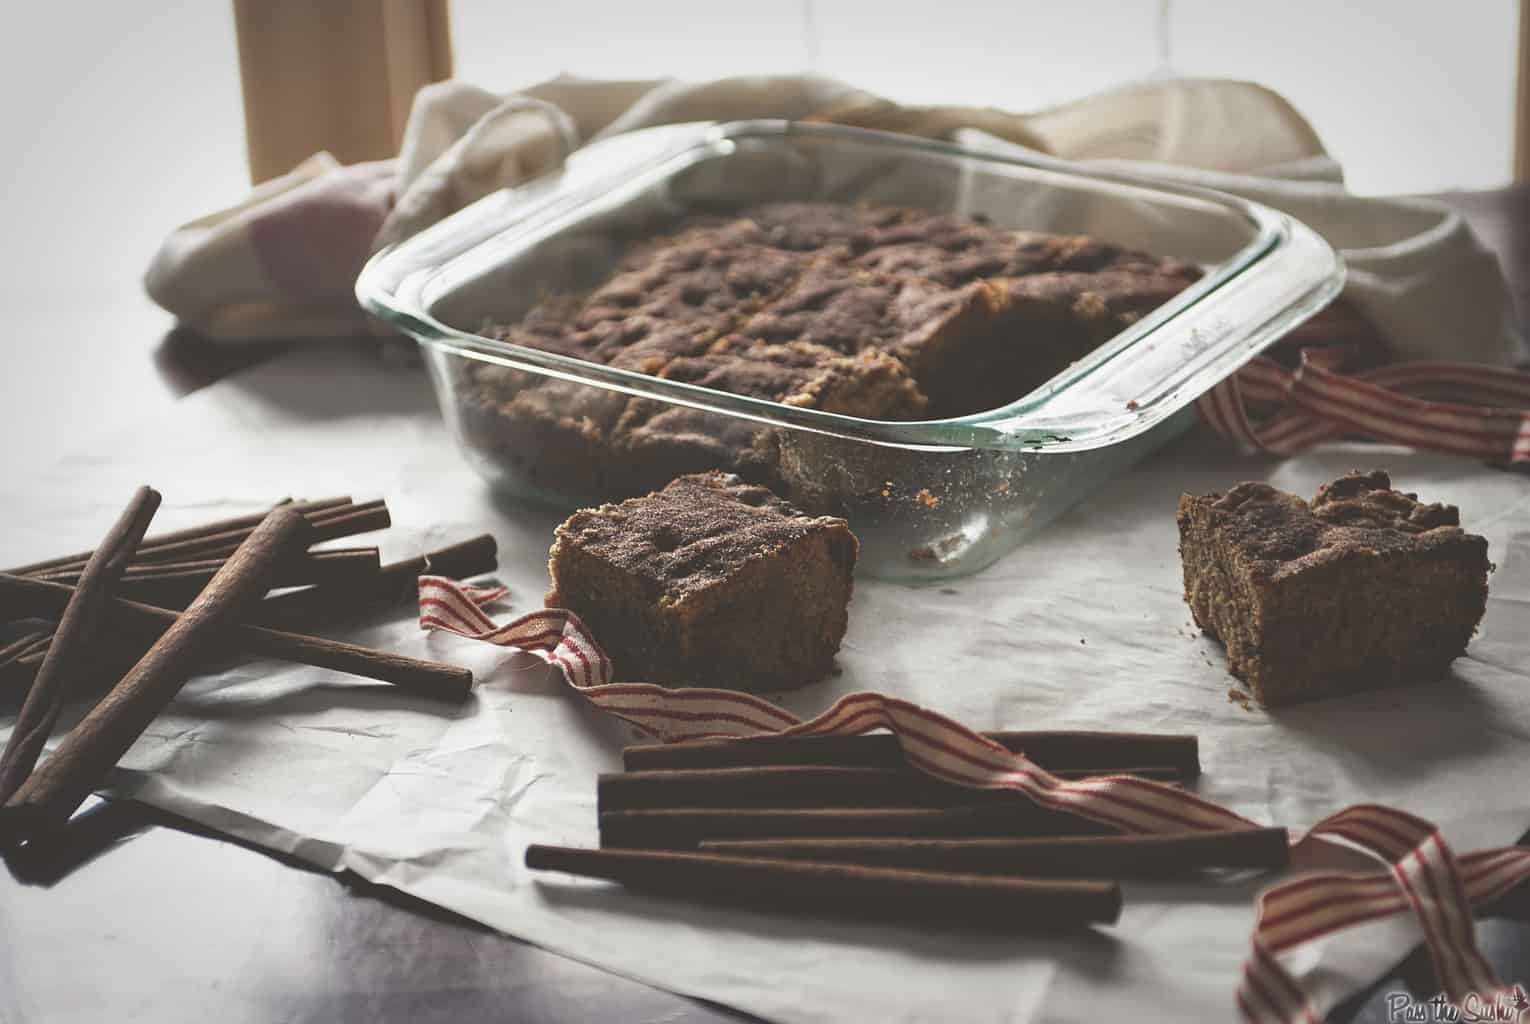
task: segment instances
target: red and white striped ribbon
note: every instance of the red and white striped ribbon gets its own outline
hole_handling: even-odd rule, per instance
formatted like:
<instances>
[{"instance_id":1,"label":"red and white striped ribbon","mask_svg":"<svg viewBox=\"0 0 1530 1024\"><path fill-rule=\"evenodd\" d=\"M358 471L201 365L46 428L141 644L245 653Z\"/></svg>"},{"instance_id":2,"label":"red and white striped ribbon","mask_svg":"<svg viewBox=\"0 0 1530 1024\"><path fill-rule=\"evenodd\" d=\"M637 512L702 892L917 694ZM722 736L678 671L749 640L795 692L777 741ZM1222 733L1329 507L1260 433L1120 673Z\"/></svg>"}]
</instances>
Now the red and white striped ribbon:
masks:
<instances>
[{"instance_id":1,"label":"red and white striped ribbon","mask_svg":"<svg viewBox=\"0 0 1530 1024\"><path fill-rule=\"evenodd\" d=\"M1501 463L1530 463L1530 373L1492 366L1458 363L1398 363L1348 374L1339 372L1351 349L1336 347L1303 349L1294 372L1269 357L1258 357L1198 400L1198 411L1207 423L1248 450L1290 456L1327 440L1350 436ZM1263 415L1251 414L1250 404L1265 408Z\"/></svg>"},{"instance_id":2,"label":"red and white striped ribbon","mask_svg":"<svg viewBox=\"0 0 1530 1024\"><path fill-rule=\"evenodd\" d=\"M1077 815L1133 833L1254 828L1254 821L1173 786L1124 775L1066 781L951 719L906 700L870 692L847 695L815 718L803 720L759 697L731 690L614 682L613 665L575 613L547 608L499 625L480 608L483 593L442 577L420 577L420 626L529 652L558 669L577 694L662 741L758 735L850 735L885 727L895 735L910 763L936 778L975 788L1017 790L1044 807ZM1306 836L1338 839L1376 856L1387 868L1371 874L1312 873L1278 884L1260 894L1252 949L1235 997L1248 1024L1311 1022L1321 1020L1299 984L1277 957L1301 945L1360 923L1412 910L1420 923L1438 976L1450 998L1490 1000L1508 993L1476 948L1470 908L1488 903L1530 876L1530 849L1507 848L1474 852L1457 861L1434 826L1402 811L1362 804L1333 815L1309 830Z\"/></svg>"},{"instance_id":3,"label":"red and white striped ribbon","mask_svg":"<svg viewBox=\"0 0 1530 1024\"><path fill-rule=\"evenodd\" d=\"M1456 1005L1510 1005L1525 998L1523 991L1503 985L1477 948L1470 910L1492 902L1530 876L1530 848L1514 847L1477 851L1456 859L1435 826L1397 809L1359 804L1326 818L1306 833L1306 838L1337 838L1378 858L1387 869L1371 873L1311 872L1273 886L1259 895L1251 955L1246 962L1236 996L1241 1013L1250 1024L1312 1022L1320 1019L1298 982L1277 957L1321 937L1370 921L1411 910L1421 927L1433 967L1447 997Z\"/></svg>"}]
</instances>

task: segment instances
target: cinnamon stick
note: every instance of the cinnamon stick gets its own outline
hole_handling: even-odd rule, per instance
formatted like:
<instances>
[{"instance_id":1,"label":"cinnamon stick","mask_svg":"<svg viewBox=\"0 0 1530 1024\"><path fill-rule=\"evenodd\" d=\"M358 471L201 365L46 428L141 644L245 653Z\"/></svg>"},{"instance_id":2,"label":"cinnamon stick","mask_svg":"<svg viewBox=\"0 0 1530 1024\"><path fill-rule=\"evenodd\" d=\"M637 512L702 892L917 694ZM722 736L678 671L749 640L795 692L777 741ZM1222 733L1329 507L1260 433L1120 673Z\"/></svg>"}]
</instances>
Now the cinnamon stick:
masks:
<instances>
[{"instance_id":1,"label":"cinnamon stick","mask_svg":"<svg viewBox=\"0 0 1530 1024\"><path fill-rule=\"evenodd\" d=\"M269 510L258 513L226 519L147 537L140 544L140 559L143 551L162 546L242 529L252 529L262 521ZM86 551L41 561L5 570L9 575L27 575L62 569L81 569L94 552ZM294 503L285 498L272 507L287 507L308 515L352 504L349 495L304 502Z\"/></svg>"},{"instance_id":2,"label":"cinnamon stick","mask_svg":"<svg viewBox=\"0 0 1530 1024\"><path fill-rule=\"evenodd\" d=\"M377 572L380 568L380 552L376 546L358 546L305 551L283 562L275 571L274 581L283 586L297 586L338 582L348 582L357 577ZM190 573L216 572L227 559L212 558L188 561L147 563L129 566L124 575L124 580ZM71 582L67 580L54 580L58 582Z\"/></svg>"},{"instance_id":3,"label":"cinnamon stick","mask_svg":"<svg viewBox=\"0 0 1530 1024\"><path fill-rule=\"evenodd\" d=\"M780 808L827 805L896 807L909 806L947 806L966 803L1009 802L1018 798L1013 791L976 789L945 782L918 772L842 766L772 765L723 768L654 770L601 774L597 782L598 805L601 810L614 811L653 808L714 807L757 807ZM1143 775L1174 775L1173 770L1137 769ZM1082 770L1068 769L1061 774L1076 775ZM1086 768L1088 774L1102 774Z\"/></svg>"},{"instance_id":4,"label":"cinnamon stick","mask_svg":"<svg viewBox=\"0 0 1530 1024\"><path fill-rule=\"evenodd\" d=\"M47 631L31 635L35 639L8 661L0 661L0 700L22 702L29 691L53 641L53 632L51 628Z\"/></svg>"},{"instance_id":5,"label":"cinnamon stick","mask_svg":"<svg viewBox=\"0 0 1530 1024\"><path fill-rule=\"evenodd\" d=\"M238 645L244 652L374 679L426 697L460 703L470 695L473 678L470 670L452 665L429 661L343 642L255 626L246 625L235 628Z\"/></svg>"},{"instance_id":6,"label":"cinnamon stick","mask_svg":"<svg viewBox=\"0 0 1530 1024\"><path fill-rule=\"evenodd\" d=\"M842 837L946 837L969 836L1011 837L1106 834L1114 829L1075 815L1043 808L1017 793L1009 803L993 802L937 808L820 807L796 809L723 808L655 809L604 812L598 816L602 847L692 849L707 839Z\"/></svg>"},{"instance_id":7,"label":"cinnamon stick","mask_svg":"<svg viewBox=\"0 0 1530 1024\"><path fill-rule=\"evenodd\" d=\"M14 795L31 772L62 707L70 697L88 644L93 643L113 588L143 538L161 500L160 494L145 486L139 488L84 567L76 589L65 608L0 759L0 806Z\"/></svg>"},{"instance_id":8,"label":"cinnamon stick","mask_svg":"<svg viewBox=\"0 0 1530 1024\"><path fill-rule=\"evenodd\" d=\"M753 765L830 765L896 769L906 765L898 739L889 733L848 736L760 737L635 746L624 749L624 766L629 770L735 767ZM1012 751L1021 752L1043 768L1116 771L1147 766L1171 768L1187 779L1200 775L1198 740L1194 735L1069 731L990 732L983 735Z\"/></svg>"},{"instance_id":9,"label":"cinnamon stick","mask_svg":"<svg viewBox=\"0 0 1530 1024\"><path fill-rule=\"evenodd\" d=\"M354 582L375 576L380 570L379 550L374 547L355 547L306 552L285 561L275 570L272 587L290 587ZM127 595L139 598L157 592L172 593L189 588L194 593L206 584L225 562L222 557L195 560L129 565L122 575L120 590ZM81 573L69 569L36 574L36 578L68 585L77 585Z\"/></svg>"},{"instance_id":10,"label":"cinnamon stick","mask_svg":"<svg viewBox=\"0 0 1530 1024\"><path fill-rule=\"evenodd\" d=\"M5 807L24 838L63 823L182 687L203 659L214 652L219 632L236 620L242 609L265 594L272 571L281 559L307 545L307 526L302 516L282 506L271 511L201 594L111 691L65 736L54 753L21 786Z\"/></svg>"},{"instance_id":11,"label":"cinnamon stick","mask_svg":"<svg viewBox=\"0 0 1530 1024\"><path fill-rule=\"evenodd\" d=\"M935 922L1016 930L1053 930L1117 921L1122 899L1118 884L1103 881L1059 880L1036 881L962 874L648 850L595 850L533 845L526 848L526 867L614 881L636 889L732 906L837 914L924 926Z\"/></svg>"},{"instance_id":12,"label":"cinnamon stick","mask_svg":"<svg viewBox=\"0 0 1530 1024\"><path fill-rule=\"evenodd\" d=\"M341 585L324 585L268 597L253 614L253 621L269 626L300 625L309 629L317 624L363 613L381 606L411 601L417 596L417 577L428 574L464 579L493 571L497 566L497 543L491 535L482 535L412 558L384 565L372 579Z\"/></svg>"},{"instance_id":13,"label":"cinnamon stick","mask_svg":"<svg viewBox=\"0 0 1530 1024\"><path fill-rule=\"evenodd\" d=\"M26 664L40 665L53 641L54 633L50 631L41 635L26 649L16 659L19 663Z\"/></svg>"},{"instance_id":14,"label":"cinnamon stick","mask_svg":"<svg viewBox=\"0 0 1530 1024\"><path fill-rule=\"evenodd\" d=\"M1159 835L1086 836L1030 839L984 838L928 839L874 838L826 839L712 840L701 841L700 850L727 855L988 874L1036 877L1092 877L1115 878L1180 874L1208 868L1282 869L1289 863L1289 837L1285 828L1258 828L1224 832L1189 832Z\"/></svg>"},{"instance_id":15,"label":"cinnamon stick","mask_svg":"<svg viewBox=\"0 0 1530 1024\"><path fill-rule=\"evenodd\" d=\"M40 663L53 636L50 629L24 635L0 651L0 702L22 701L29 691Z\"/></svg>"},{"instance_id":16,"label":"cinnamon stick","mask_svg":"<svg viewBox=\"0 0 1530 1024\"><path fill-rule=\"evenodd\" d=\"M310 520L313 543L317 543L385 529L392 525L391 516L384 500L379 499L319 512Z\"/></svg>"},{"instance_id":17,"label":"cinnamon stick","mask_svg":"<svg viewBox=\"0 0 1530 1024\"><path fill-rule=\"evenodd\" d=\"M310 527L309 537L312 544L387 528L392 522L384 501L374 501L326 508L305 516ZM225 557L233 552L251 533L250 528L238 528L179 542L143 546L137 559L142 562L158 562Z\"/></svg>"},{"instance_id":18,"label":"cinnamon stick","mask_svg":"<svg viewBox=\"0 0 1530 1024\"><path fill-rule=\"evenodd\" d=\"M237 653L276 658L371 678L438 699L460 701L467 696L473 679L470 670L326 639L250 625L232 625L221 632L224 653ZM0 574L0 616L22 609L15 617L57 618L73 588L37 579ZM143 650L176 621L177 612L116 597L110 603L110 627L121 639L114 642L126 645L141 644Z\"/></svg>"},{"instance_id":19,"label":"cinnamon stick","mask_svg":"<svg viewBox=\"0 0 1530 1024\"><path fill-rule=\"evenodd\" d=\"M0 650L0 666L7 666L20 660L35 649L45 650L52 637L52 628L27 633L14 640Z\"/></svg>"},{"instance_id":20,"label":"cinnamon stick","mask_svg":"<svg viewBox=\"0 0 1530 1024\"><path fill-rule=\"evenodd\" d=\"M491 535L485 534L382 567L369 577L339 583L335 582L267 597L249 618L254 622L270 627L290 625L308 627L356 615L380 606L411 600L417 593L417 577L429 573L462 579L490 572L497 567L497 543ZM402 671L399 685L445 699L464 699L471 685L471 674L453 668L449 678L437 671ZM29 684L35 664L24 650L7 672L0 675L0 693ZM343 666L331 660L325 667L354 672L355 661ZM291 646L287 652L312 657L311 648ZM142 603L166 607L161 594L144 601L137 593ZM124 637L118 642L131 652L134 637ZM45 645L48 633L29 635ZM433 663L402 659L405 664L425 666ZM321 556L331 552L310 552ZM7 667L1 657L0 668Z\"/></svg>"}]
</instances>

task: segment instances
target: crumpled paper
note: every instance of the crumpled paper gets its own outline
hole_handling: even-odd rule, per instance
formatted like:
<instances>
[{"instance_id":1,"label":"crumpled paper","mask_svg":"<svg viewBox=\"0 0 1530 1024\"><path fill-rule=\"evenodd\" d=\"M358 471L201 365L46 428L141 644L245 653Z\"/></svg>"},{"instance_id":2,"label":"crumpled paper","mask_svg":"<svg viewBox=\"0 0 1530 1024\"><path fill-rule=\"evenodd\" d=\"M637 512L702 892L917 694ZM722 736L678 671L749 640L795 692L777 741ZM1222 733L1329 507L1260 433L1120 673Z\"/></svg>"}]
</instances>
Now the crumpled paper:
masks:
<instances>
[{"instance_id":1,"label":"crumpled paper","mask_svg":"<svg viewBox=\"0 0 1530 1024\"><path fill-rule=\"evenodd\" d=\"M921 701L976 728L1086 727L1198 732L1206 771L1197 791L1260 821L1299 827L1362 799L1391 804L1439 822L1457 851L1512 842L1530 823L1530 797L1522 788L1483 782L1523 778L1530 767L1530 641L1522 628L1530 598L1530 480L1460 460L1387 449L1335 448L1282 463L1240 459L1192 437L1145 463L982 574L933 586L859 582L838 676L780 697L793 712L811 715L842 693L871 688ZM982 935L706 908L522 868L527 843L595 843L595 774L616 768L631 731L589 707L535 658L419 629L410 608L347 629L344 638L469 665L480 681L472 701L445 707L366 681L274 662L246 662L194 680L133 749L111 780L111 793L146 800L227 833L330 869L345 868L541 945L633 978L779 1020L1050 1021L1230 1019L1260 878L1130 885L1120 925L1072 936ZM1484 628L1448 681L1267 712L1233 702L1219 647L1196 632L1182 601L1173 512L1177 497L1256 477L1301 494L1351 468L1387 468L1398 486L1461 505L1467 526L1487 535L1496 569ZM303 352L219 384L183 402L167 419L127 431L0 494L14 526L0 533L0 563L89 546L136 484L150 481L167 496L156 530L255 509L284 494L385 496L399 525L379 537L386 559L486 530L497 535L513 612L540 605L550 533L560 514L493 495L453 451L421 377L340 352ZM1409 920L1376 922L1297 952L1291 961L1322 1009L1386 971L1419 937Z\"/></svg>"}]
</instances>

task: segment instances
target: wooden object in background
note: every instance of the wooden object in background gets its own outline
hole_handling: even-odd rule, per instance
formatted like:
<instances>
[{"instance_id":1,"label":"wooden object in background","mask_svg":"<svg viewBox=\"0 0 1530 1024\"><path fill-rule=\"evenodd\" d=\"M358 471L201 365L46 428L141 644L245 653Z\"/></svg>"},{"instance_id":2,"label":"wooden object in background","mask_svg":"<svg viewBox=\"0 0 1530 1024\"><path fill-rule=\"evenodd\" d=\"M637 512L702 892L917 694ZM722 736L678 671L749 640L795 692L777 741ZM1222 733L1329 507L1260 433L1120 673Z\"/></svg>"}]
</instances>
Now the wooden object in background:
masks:
<instances>
[{"instance_id":1,"label":"wooden object in background","mask_svg":"<svg viewBox=\"0 0 1530 1024\"><path fill-rule=\"evenodd\" d=\"M234 5L251 178L255 184L287 172L309 156L326 149L344 164L386 158L397 153L414 93L423 86L452 76L452 58L447 0L235 0Z\"/></svg>"},{"instance_id":2,"label":"wooden object in background","mask_svg":"<svg viewBox=\"0 0 1530 1024\"><path fill-rule=\"evenodd\" d=\"M1519 182L1530 182L1530 0L1520 0L1517 55L1517 77L1514 134L1514 181Z\"/></svg>"}]
</instances>

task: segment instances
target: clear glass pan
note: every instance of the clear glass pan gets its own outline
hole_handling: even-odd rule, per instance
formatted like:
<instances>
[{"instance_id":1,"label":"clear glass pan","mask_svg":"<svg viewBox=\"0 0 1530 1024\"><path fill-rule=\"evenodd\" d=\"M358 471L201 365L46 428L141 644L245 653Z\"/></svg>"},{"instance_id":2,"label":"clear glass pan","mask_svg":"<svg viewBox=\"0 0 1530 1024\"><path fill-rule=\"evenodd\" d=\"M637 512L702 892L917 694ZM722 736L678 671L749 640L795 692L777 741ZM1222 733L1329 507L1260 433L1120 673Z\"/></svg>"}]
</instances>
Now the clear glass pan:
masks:
<instances>
[{"instance_id":1,"label":"clear glass pan","mask_svg":"<svg viewBox=\"0 0 1530 1024\"><path fill-rule=\"evenodd\" d=\"M557 397L564 428L583 429L585 411L636 396L703 411L718 432L748 429L765 440L786 495L808 508L845 515L862 542L860 571L881 578L934 579L975 572L1190 424L1194 400L1334 297L1344 281L1340 258L1316 233L1277 211L1218 193L1080 169L1042 158L998 157L958 146L835 126L753 120L668 126L611 138L577 151L559 172L485 198L371 260L358 280L357 293L365 309L420 342L447 421L465 454L497 487L569 508L626 493L587 462L599 460L541 432L486 416L472 390L473 368L503 366L503 378ZM587 287L608 275L626 240L694 211L734 208L781 199L877 202L921 207L1019 229L1081 234L1199 264L1206 272L1199 281L1033 391L999 408L950 419L909 422L860 419L740 396L518 346L484 335L485 325L511 323L549 293Z\"/></svg>"}]
</instances>

